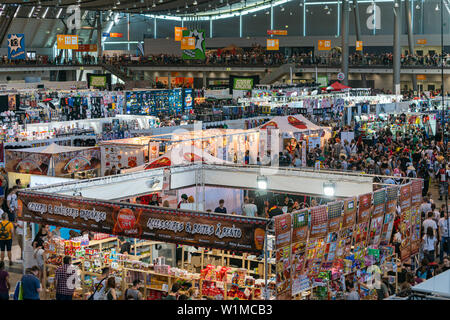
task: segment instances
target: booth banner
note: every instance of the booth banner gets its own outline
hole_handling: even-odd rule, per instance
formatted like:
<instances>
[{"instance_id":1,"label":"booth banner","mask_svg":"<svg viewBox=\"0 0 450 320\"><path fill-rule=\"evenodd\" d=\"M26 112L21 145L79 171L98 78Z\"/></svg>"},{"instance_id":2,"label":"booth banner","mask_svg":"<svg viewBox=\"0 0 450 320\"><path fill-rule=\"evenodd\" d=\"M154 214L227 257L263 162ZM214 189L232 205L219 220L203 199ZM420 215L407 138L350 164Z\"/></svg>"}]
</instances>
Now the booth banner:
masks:
<instances>
[{"instance_id":1,"label":"booth banner","mask_svg":"<svg viewBox=\"0 0 450 320\"><path fill-rule=\"evenodd\" d=\"M306 157L307 157L306 145L307 145L306 141L302 141L302 151L301 155L302 159L301 158L302 162L302 167L306 167L307 165Z\"/></svg>"},{"instance_id":2,"label":"booth banner","mask_svg":"<svg viewBox=\"0 0 450 320\"><path fill-rule=\"evenodd\" d=\"M372 202L372 193L366 193L368 194L360 195L358 198L358 216L357 223L368 222L371 216Z\"/></svg>"},{"instance_id":3,"label":"booth banner","mask_svg":"<svg viewBox=\"0 0 450 320\"><path fill-rule=\"evenodd\" d=\"M277 249L276 254L276 296L277 300L291 300L292 293L291 278L291 260L290 245Z\"/></svg>"},{"instance_id":4,"label":"booth banner","mask_svg":"<svg viewBox=\"0 0 450 320\"><path fill-rule=\"evenodd\" d=\"M84 230L150 240L240 252L246 252L261 254L263 250L267 220L260 218L252 218L214 213L210 213L187 210L177 210L161 207L156 207L113 201L106 201L94 199L77 198L66 196L24 191L19 191L18 219L25 221Z\"/></svg>"},{"instance_id":5,"label":"booth banner","mask_svg":"<svg viewBox=\"0 0 450 320\"><path fill-rule=\"evenodd\" d=\"M254 133L249 135L249 164L254 165L258 164L257 163L258 153L258 133Z\"/></svg>"},{"instance_id":6,"label":"booth banner","mask_svg":"<svg viewBox=\"0 0 450 320\"><path fill-rule=\"evenodd\" d=\"M411 205L412 203L411 212L411 231L410 229L411 235L411 250L410 254L413 255L417 254L419 252L421 239L420 237L421 233L421 214L419 210L419 207L422 202L422 196L423 180L413 180L411 183Z\"/></svg>"},{"instance_id":7,"label":"booth banner","mask_svg":"<svg viewBox=\"0 0 450 320\"><path fill-rule=\"evenodd\" d=\"M5 168L6 172L13 172L29 174L43 175L47 175L50 164L52 154L47 154L33 153L17 151L9 150L5 150Z\"/></svg>"},{"instance_id":8,"label":"booth banner","mask_svg":"<svg viewBox=\"0 0 450 320\"><path fill-rule=\"evenodd\" d=\"M91 149L69 152L54 154L53 157L54 172L55 176L60 176L70 174L76 172L97 169L101 169L101 158L100 147L91 148Z\"/></svg>"},{"instance_id":9,"label":"booth banner","mask_svg":"<svg viewBox=\"0 0 450 320\"><path fill-rule=\"evenodd\" d=\"M393 229L393 225L396 211L399 186L392 186L387 188L386 195L386 210L382 230L380 241L380 245L389 245Z\"/></svg>"},{"instance_id":10,"label":"booth banner","mask_svg":"<svg viewBox=\"0 0 450 320\"><path fill-rule=\"evenodd\" d=\"M100 145L101 151L101 161L102 175L105 176L110 175L110 172L113 167L117 170L124 168L133 168L144 164L144 153L141 147L122 146L112 145Z\"/></svg>"},{"instance_id":11,"label":"booth banner","mask_svg":"<svg viewBox=\"0 0 450 320\"><path fill-rule=\"evenodd\" d=\"M286 213L281 215L275 216L274 220L275 232L275 236L276 248L281 248L285 246L290 245L291 241L291 227L292 217L290 213Z\"/></svg>"},{"instance_id":12,"label":"booth banner","mask_svg":"<svg viewBox=\"0 0 450 320\"><path fill-rule=\"evenodd\" d=\"M308 209L304 209L296 212L292 212L293 227L292 230L292 243L297 242L306 242L308 234L308 219L309 211Z\"/></svg>"},{"instance_id":13,"label":"booth banner","mask_svg":"<svg viewBox=\"0 0 450 320\"><path fill-rule=\"evenodd\" d=\"M328 233L326 239L326 244L324 260L328 262L334 260L335 258L338 243L339 231L342 224L343 217L342 215L343 201L336 201L338 202L328 203Z\"/></svg>"},{"instance_id":14,"label":"booth banner","mask_svg":"<svg viewBox=\"0 0 450 320\"><path fill-rule=\"evenodd\" d=\"M409 183L400 187L400 193L399 198L401 214L400 226L400 230L402 237L402 241L400 247L400 257L402 261L406 260L410 257L411 241L411 183Z\"/></svg>"},{"instance_id":15,"label":"booth banner","mask_svg":"<svg viewBox=\"0 0 450 320\"><path fill-rule=\"evenodd\" d=\"M414 206L420 206L420 205L422 202L422 196L423 180L413 180L411 183L411 205Z\"/></svg>"},{"instance_id":16,"label":"booth banner","mask_svg":"<svg viewBox=\"0 0 450 320\"><path fill-rule=\"evenodd\" d=\"M386 198L386 189L382 189L374 192L373 197L373 202L374 206L372 214L372 218L370 223L369 234L369 245L371 246L373 245L378 246L380 240L383 224L383 220L385 212Z\"/></svg>"},{"instance_id":17,"label":"booth banner","mask_svg":"<svg viewBox=\"0 0 450 320\"><path fill-rule=\"evenodd\" d=\"M149 143L149 160L153 160L159 158L159 154L160 144L159 142L151 141Z\"/></svg>"},{"instance_id":18,"label":"booth banner","mask_svg":"<svg viewBox=\"0 0 450 320\"><path fill-rule=\"evenodd\" d=\"M323 206L314 207L310 209L311 215L311 222L309 235L310 239L325 237L327 233L327 228L328 224L327 219L327 206L323 205Z\"/></svg>"},{"instance_id":19,"label":"booth banner","mask_svg":"<svg viewBox=\"0 0 450 320\"><path fill-rule=\"evenodd\" d=\"M344 215L342 223L342 228L351 227L355 225L356 221L357 203L357 199L356 197L352 197L344 200Z\"/></svg>"}]
</instances>

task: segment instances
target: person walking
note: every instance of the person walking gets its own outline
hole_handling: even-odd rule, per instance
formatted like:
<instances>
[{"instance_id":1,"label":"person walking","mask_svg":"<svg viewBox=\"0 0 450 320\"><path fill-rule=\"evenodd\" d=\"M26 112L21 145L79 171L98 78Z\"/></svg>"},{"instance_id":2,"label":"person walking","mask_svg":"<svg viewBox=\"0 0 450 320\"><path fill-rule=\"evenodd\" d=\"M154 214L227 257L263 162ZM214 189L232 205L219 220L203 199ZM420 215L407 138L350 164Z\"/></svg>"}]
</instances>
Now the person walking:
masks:
<instances>
[{"instance_id":1,"label":"person walking","mask_svg":"<svg viewBox=\"0 0 450 320\"><path fill-rule=\"evenodd\" d=\"M432 226L428 227L426 233L423 238L424 242L423 243L423 247L424 255L427 259L430 262L434 262L435 256L435 251L437 243L437 239L435 235Z\"/></svg>"},{"instance_id":2,"label":"person walking","mask_svg":"<svg viewBox=\"0 0 450 320\"><path fill-rule=\"evenodd\" d=\"M8 215L5 213L0 209L1 216L0 229L0 248L1 254L0 258L3 263L5 256L5 251L7 251L10 267L12 264L12 255L11 250L12 246L12 242L14 231L14 227L12 222L8 220Z\"/></svg>"},{"instance_id":3,"label":"person walking","mask_svg":"<svg viewBox=\"0 0 450 320\"><path fill-rule=\"evenodd\" d=\"M72 300L76 284L76 271L75 267L71 263L73 259L69 256L65 256L63 259L63 264L56 269L55 274L56 300Z\"/></svg>"},{"instance_id":4,"label":"person walking","mask_svg":"<svg viewBox=\"0 0 450 320\"><path fill-rule=\"evenodd\" d=\"M439 227L439 232L441 241L440 242L439 259L441 264L443 261L444 256L444 252L446 253L447 257L450 255L450 233L449 235L450 227L450 218L445 210L441 213L441 218L440 218L438 223Z\"/></svg>"},{"instance_id":5,"label":"person walking","mask_svg":"<svg viewBox=\"0 0 450 320\"><path fill-rule=\"evenodd\" d=\"M34 266L31 268L26 269L25 275L22 276L21 281L22 288L23 292L23 300L40 300L40 293L42 290L41 285L39 279L39 266Z\"/></svg>"},{"instance_id":6,"label":"person walking","mask_svg":"<svg viewBox=\"0 0 450 320\"><path fill-rule=\"evenodd\" d=\"M9 300L9 291L11 287L9 281L9 274L5 269L5 265L3 261L0 261L0 300Z\"/></svg>"},{"instance_id":7,"label":"person walking","mask_svg":"<svg viewBox=\"0 0 450 320\"><path fill-rule=\"evenodd\" d=\"M9 217L9 221L15 223L16 219L16 213L18 206L17 192L19 188L18 186L14 186L11 190L7 197L7 206L9 211L8 213Z\"/></svg>"}]
</instances>

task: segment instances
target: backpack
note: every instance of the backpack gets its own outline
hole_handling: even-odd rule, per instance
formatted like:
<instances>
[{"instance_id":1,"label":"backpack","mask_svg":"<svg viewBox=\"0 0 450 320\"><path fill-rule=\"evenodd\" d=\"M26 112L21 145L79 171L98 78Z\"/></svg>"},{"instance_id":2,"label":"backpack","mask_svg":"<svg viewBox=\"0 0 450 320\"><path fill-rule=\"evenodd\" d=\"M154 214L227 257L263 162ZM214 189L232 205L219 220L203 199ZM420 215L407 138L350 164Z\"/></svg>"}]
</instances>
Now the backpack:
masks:
<instances>
[{"instance_id":1,"label":"backpack","mask_svg":"<svg viewBox=\"0 0 450 320\"><path fill-rule=\"evenodd\" d=\"M7 227L10 223L9 220L6 224L0 223L0 240L6 240L11 237L11 233L10 232L6 230L6 225Z\"/></svg>"}]
</instances>

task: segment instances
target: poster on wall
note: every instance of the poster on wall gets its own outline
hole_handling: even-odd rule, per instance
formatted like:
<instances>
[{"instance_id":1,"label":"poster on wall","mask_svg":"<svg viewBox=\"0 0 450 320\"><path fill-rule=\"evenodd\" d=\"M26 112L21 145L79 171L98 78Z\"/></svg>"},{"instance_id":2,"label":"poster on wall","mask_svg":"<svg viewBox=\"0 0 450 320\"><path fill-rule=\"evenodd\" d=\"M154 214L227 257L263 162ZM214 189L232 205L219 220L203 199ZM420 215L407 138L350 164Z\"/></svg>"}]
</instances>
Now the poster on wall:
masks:
<instances>
[{"instance_id":1,"label":"poster on wall","mask_svg":"<svg viewBox=\"0 0 450 320\"><path fill-rule=\"evenodd\" d=\"M101 159L100 148L92 148L84 150L69 152L59 153L53 155L54 172L55 176L60 176L72 174L72 173L90 170L99 169L101 168Z\"/></svg>"},{"instance_id":2,"label":"poster on wall","mask_svg":"<svg viewBox=\"0 0 450 320\"><path fill-rule=\"evenodd\" d=\"M298 295L301 291L305 290L304 285L304 280L305 281L303 272L305 263L306 251L306 246L308 234L308 222L309 210L305 209L297 212L292 213L293 226L292 231L291 258L291 268L292 290L292 296Z\"/></svg>"},{"instance_id":3,"label":"poster on wall","mask_svg":"<svg viewBox=\"0 0 450 320\"><path fill-rule=\"evenodd\" d=\"M8 95L8 110L11 111L15 111L17 106L17 104L16 95Z\"/></svg>"},{"instance_id":4,"label":"poster on wall","mask_svg":"<svg viewBox=\"0 0 450 320\"><path fill-rule=\"evenodd\" d=\"M366 247L368 234L369 222L371 216L372 208L372 193L367 193L358 197L358 210L357 223L355 228L353 237L354 239L354 251L356 252L362 250Z\"/></svg>"},{"instance_id":5,"label":"poster on wall","mask_svg":"<svg viewBox=\"0 0 450 320\"><path fill-rule=\"evenodd\" d=\"M26 58L25 43L25 35L23 34L8 34L7 38L8 46L8 59L13 60L23 60Z\"/></svg>"},{"instance_id":6,"label":"poster on wall","mask_svg":"<svg viewBox=\"0 0 450 320\"><path fill-rule=\"evenodd\" d=\"M410 257L411 249L411 183L409 183L400 187L399 203L401 212L400 223L400 230L402 237L401 236L402 241L400 247L400 257L402 261L406 260Z\"/></svg>"},{"instance_id":7,"label":"poster on wall","mask_svg":"<svg viewBox=\"0 0 450 320\"><path fill-rule=\"evenodd\" d=\"M9 150L5 150L5 170L8 172L13 172L29 174L43 175L47 175L50 164L52 154L47 154L33 153L17 151Z\"/></svg>"},{"instance_id":8,"label":"poster on wall","mask_svg":"<svg viewBox=\"0 0 450 320\"><path fill-rule=\"evenodd\" d=\"M182 53L182 59L187 60L195 59L196 60L205 60L206 56L205 57L205 52L206 48L205 43L206 35L204 30L199 29L196 29L192 30L182 30L182 38L189 37L189 38L194 37L195 39L195 49L191 50L183 50Z\"/></svg>"},{"instance_id":9,"label":"poster on wall","mask_svg":"<svg viewBox=\"0 0 450 320\"><path fill-rule=\"evenodd\" d=\"M399 186L389 186L386 191L386 210L383 222L383 225L380 240L380 245L384 246L389 244L393 230L393 226L397 205L398 194Z\"/></svg>"},{"instance_id":10,"label":"poster on wall","mask_svg":"<svg viewBox=\"0 0 450 320\"><path fill-rule=\"evenodd\" d=\"M357 197L353 197L344 200L344 204L343 209L344 211L342 223L342 226L339 232L339 237L337 250L336 255L337 258L341 259L349 255L351 251L352 241L353 237L353 233L355 226L356 222L357 204Z\"/></svg>"},{"instance_id":11,"label":"poster on wall","mask_svg":"<svg viewBox=\"0 0 450 320\"><path fill-rule=\"evenodd\" d=\"M419 207L422 202L422 196L423 180L413 180L411 183L411 243L411 250L410 254L413 255L417 254L419 252L421 239L420 240L421 228L421 214L419 210Z\"/></svg>"},{"instance_id":12,"label":"poster on wall","mask_svg":"<svg viewBox=\"0 0 450 320\"><path fill-rule=\"evenodd\" d=\"M67 196L26 191L19 191L18 196L18 219L24 221L52 225L129 237L187 245L213 248L238 252L246 252L258 254L263 253L266 223L265 219L248 217L244 219L227 215L186 210L175 210L163 207L154 207L115 201L108 201L77 198Z\"/></svg>"},{"instance_id":13,"label":"poster on wall","mask_svg":"<svg viewBox=\"0 0 450 320\"><path fill-rule=\"evenodd\" d=\"M126 168L133 168L144 164L144 153L141 147L131 147L111 145L105 145L101 147L101 161L102 175L105 176L110 175L112 169L120 170Z\"/></svg>"},{"instance_id":14,"label":"poster on wall","mask_svg":"<svg viewBox=\"0 0 450 320\"><path fill-rule=\"evenodd\" d=\"M378 246L380 242L382 229L383 225L383 220L385 212L386 198L386 189L382 189L374 192L373 195L373 208L369 231L369 246Z\"/></svg>"},{"instance_id":15,"label":"poster on wall","mask_svg":"<svg viewBox=\"0 0 450 320\"><path fill-rule=\"evenodd\" d=\"M290 248L291 242L291 228L292 218L291 214L287 213L274 217L275 234L276 256L276 273L277 299L285 300L291 298L291 274L290 276L291 268Z\"/></svg>"},{"instance_id":16,"label":"poster on wall","mask_svg":"<svg viewBox=\"0 0 450 320\"><path fill-rule=\"evenodd\" d=\"M337 201L328 204L327 213L328 211L328 231L326 239L326 245L325 249L324 262L332 262L336 257L336 253L338 242L339 236L339 232L342 224L343 218L342 213L343 205L343 201ZM326 268L322 267L321 269L323 270L328 268L328 264Z\"/></svg>"}]
</instances>

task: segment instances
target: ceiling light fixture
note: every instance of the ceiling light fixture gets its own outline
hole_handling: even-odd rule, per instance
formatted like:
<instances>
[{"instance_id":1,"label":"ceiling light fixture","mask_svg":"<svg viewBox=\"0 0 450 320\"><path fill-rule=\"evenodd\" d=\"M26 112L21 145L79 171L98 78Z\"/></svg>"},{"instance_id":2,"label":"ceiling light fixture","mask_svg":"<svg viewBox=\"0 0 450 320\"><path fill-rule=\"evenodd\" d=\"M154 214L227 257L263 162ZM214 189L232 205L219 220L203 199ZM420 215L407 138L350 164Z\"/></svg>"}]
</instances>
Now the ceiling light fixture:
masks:
<instances>
[{"instance_id":1,"label":"ceiling light fixture","mask_svg":"<svg viewBox=\"0 0 450 320\"><path fill-rule=\"evenodd\" d=\"M197 3L198 5L197 0L194 0L193 5L197 5Z\"/></svg>"}]
</instances>

